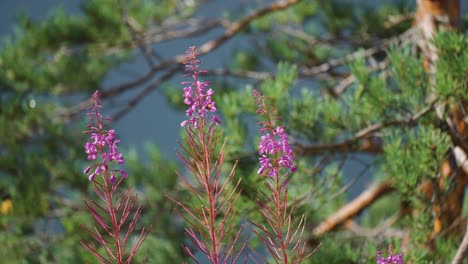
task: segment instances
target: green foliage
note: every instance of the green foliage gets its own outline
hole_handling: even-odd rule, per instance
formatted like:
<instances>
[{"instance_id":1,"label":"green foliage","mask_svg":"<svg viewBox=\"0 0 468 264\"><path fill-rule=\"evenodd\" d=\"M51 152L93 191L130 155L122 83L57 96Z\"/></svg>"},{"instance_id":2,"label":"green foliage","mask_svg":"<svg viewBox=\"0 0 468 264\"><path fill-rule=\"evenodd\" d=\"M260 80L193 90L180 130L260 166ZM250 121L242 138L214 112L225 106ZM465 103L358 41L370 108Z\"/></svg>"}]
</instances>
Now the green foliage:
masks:
<instances>
[{"instance_id":1,"label":"green foliage","mask_svg":"<svg viewBox=\"0 0 468 264\"><path fill-rule=\"evenodd\" d=\"M310 260L310 264L329 263L360 263L360 260L364 259L362 255L369 256L373 256L375 251L376 250L372 248L372 244L365 244L363 239L350 239L345 237L335 236L331 236L321 240L321 244L318 250ZM363 262L367 263L366 261Z\"/></svg>"},{"instance_id":2,"label":"green foliage","mask_svg":"<svg viewBox=\"0 0 468 264\"><path fill-rule=\"evenodd\" d=\"M466 51L468 47L468 41L465 35L453 33L443 32L436 37L435 42L438 49L438 55L436 79L436 90L439 95L443 97L449 97L455 100L466 100L468 97L468 82L466 76L467 76L468 62L468 54Z\"/></svg>"},{"instance_id":3,"label":"green foliage","mask_svg":"<svg viewBox=\"0 0 468 264\"><path fill-rule=\"evenodd\" d=\"M270 14L254 21L250 26L252 31L266 32L270 31L272 26L279 24L291 24L289 23L297 24L301 24L312 17L317 15L319 4L315 1L302 1L302 2L283 12L278 12Z\"/></svg>"},{"instance_id":4,"label":"green foliage","mask_svg":"<svg viewBox=\"0 0 468 264\"><path fill-rule=\"evenodd\" d=\"M392 195L380 200L363 213L357 223L364 228L373 228L399 211L401 203L408 203L419 210L417 214L407 216L392 227L410 231L411 244L404 260L416 263L447 263L459 243L457 236L449 239L443 234L435 238L434 251L430 252L424 246L432 226L431 202L424 198L418 186L424 182L436 180L439 167L448 155L451 143L447 128L440 123L450 115L446 111L440 120L428 98L441 105L468 99L467 77L468 59L466 34L444 32L434 37L438 55L434 79L422 66L422 57L409 46L394 45L369 57L363 55L366 49L382 43L411 27L411 20L389 26L389 17L403 15L414 7L407 1L367 5L353 1L334 0L330 1L304 1L290 8L256 18L242 33L244 46L235 49L227 67L241 73L246 71L273 72L272 78L259 80L202 76L216 84L214 100L222 116L229 151L226 170L237 162L236 179L241 179L242 194L237 204L241 217L235 219L241 224L247 217L257 222L261 219L254 208L259 189L263 188L264 179L258 176L257 130L252 89L258 89L269 98L277 109L295 150L297 171L290 177L290 198L297 197L296 215L306 215L308 224L303 236L308 237L313 227L346 203L347 184L353 176L365 185L374 181L389 181L397 189ZM91 263L92 259L79 244L79 239L85 239L79 225L90 220L81 201L92 196L91 186L81 171L84 167L83 136L84 122L71 120L61 115L67 107L87 97L91 91L103 87L103 81L117 68L136 59L138 46L132 32L148 37L172 30L170 26L194 18L203 1L149 0L132 1L88 0L82 2L80 15L71 15L61 9L54 10L45 20L36 21L26 17L20 18L14 34L3 40L0 57L0 194L9 193L15 207L11 214L0 216L0 256L16 263ZM151 232L135 262L142 262L145 256L153 263L179 263L187 259L179 246L184 240L184 221L174 213L174 206L166 196L190 199L175 172L180 165L166 159L156 146L150 145L143 155L132 149L125 153L129 174L125 186L135 188L143 209L141 225L152 225ZM309 263L375 263L375 253L391 245L399 252L401 239L388 239L381 236L366 238L342 229L317 239L322 245ZM366 153L364 160L371 162L374 169L362 178L351 163L361 158L363 138L383 144L383 150ZM185 109L180 85L166 80L164 93L169 103L182 113ZM352 53L354 58L319 74L308 74L307 70ZM444 194L449 193L454 186L451 178L441 184ZM353 82L337 92L336 87L348 76ZM381 128L364 136L359 133L376 126ZM259 240L251 236L252 248L260 248ZM194 46L193 39L183 39L183 46ZM324 147L319 151L304 152L308 147ZM132 29L122 19L123 12L128 16ZM376 67L375 62L385 62L384 67ZM326 146L347 143L333 149ZM118 98L117 103L129 98ZM171 55L161 52L167 59Z\"/></svg>"},{"instance_id":5,"label":"green foliage","mask_svg":"<svg viewBox=\"0 0 468 264\"><path fill-rule=\"evenodd\" d=\"M403 136L398 134L394 137L388 140L385 150L387 160L386 165L389 174L395 181L395 185L405 197L405 199L417 199L415 191L422 180L435 180L437 176L438 168L447 156L447 149L449 149L450 143L448 135L436 129L430 127L420 126L417 130L411 131ZM414 156L416 150L418 155Z\"/></svg>"},{"instance_id":6,"label":"green foliage","mask_svg":"<svg viewBox=\"0 0 468 264\"><path fill-rule=\"evenodd\" d=\"M233 59L233 63L231 69L236 70L255 70L259 64L259 59L257 55L253 51L249 52L250 51L238 51L240 52L236 52Z\"/></svg>"}]
</instances>

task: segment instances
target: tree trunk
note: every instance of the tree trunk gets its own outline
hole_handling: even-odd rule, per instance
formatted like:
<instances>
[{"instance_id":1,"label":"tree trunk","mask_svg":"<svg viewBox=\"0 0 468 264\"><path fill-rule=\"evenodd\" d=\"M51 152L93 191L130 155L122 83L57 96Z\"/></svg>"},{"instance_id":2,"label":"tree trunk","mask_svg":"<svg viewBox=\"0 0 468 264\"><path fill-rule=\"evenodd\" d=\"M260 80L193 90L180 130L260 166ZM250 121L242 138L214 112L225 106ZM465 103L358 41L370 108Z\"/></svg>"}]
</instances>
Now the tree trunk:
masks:
<instances>
[{"instance_id":1,"label":"tree trunk","mask_svg":"<svg viewBox=\"0 0 468 264\"><path fill-rule=\"evenodd\" d=\"M450 150L450 156L441 166L439 170L439 176L437 180L433 182L424 182L421 187L427 199L432 201L433 225L431 234L429 235L428 246L433 246L433 241L436 236L440 235L442 231L455 234L463 234L464 222L460 220L465 187L468 181L467 179L468 175L464 165L468 151L465 147L468 142L468 128L465 113L468 113L468 105L466 101L462 101L448 106L450 110L450 118L444 117L442 111L444 105L439 105L436 110L440 118L446 122L451 132L453 144L452 150ZM436 72L437 52L432 40L439 30L456 31L460 29L460 0L417 0L417 10L415 18L415 26L419 28L421 32L421 37L418 43L424 58L424 67L429 74L431 89L435 88L434 73ZM443 193L442 188L449 181L454 183L454 188L448 193Z\"/></svg>"}]
</instances>

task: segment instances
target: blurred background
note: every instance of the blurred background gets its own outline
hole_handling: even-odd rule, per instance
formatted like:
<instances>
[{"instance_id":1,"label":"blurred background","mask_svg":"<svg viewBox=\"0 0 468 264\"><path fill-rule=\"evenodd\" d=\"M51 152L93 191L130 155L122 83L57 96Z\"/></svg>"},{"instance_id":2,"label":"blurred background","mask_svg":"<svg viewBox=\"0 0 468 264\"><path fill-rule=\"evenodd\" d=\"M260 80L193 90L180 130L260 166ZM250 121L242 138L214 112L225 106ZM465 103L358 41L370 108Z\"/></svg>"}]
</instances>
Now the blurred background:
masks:
<instances>
[{"instance_id":1,"label":"blurred background","mask_svg":"<svg viewBox=\"0 0 468 264\"><path fill-rule=\"evenodd\" d=\"M83 170L88 164L84 151L86 120L85 109L93 92L98 89L103 93L104 114L114 119L110 126L116 129L129 176L124 185L135 188L143 207L141 226L153 225L151 233L138 255L137 263L147 257L152 264L189 261L179 244L184 243L184 222L165 195L188 201L191 196L180 184L176 171L186 173L176 157L185 110L182 93L184 51L190 46L198 46L206 81L210 81L230 149L228 167L239 161L236 177L242 178L242 198L238 206L242 216L261 221L254 210L255 196L263 181L256 173L258 166L256 148L258 137L254 103L250 92L255 88L270 97L290 135L298 169L290 180L290 196L297 199L296 215L306 215L308 221L305 233L311 248L323 243L309 263L373 263L377 251L386 251L390 244L397 252L404 252L407 263L448 263L455 254L466 228L467 202L465 197L467 178L462 162L452 151L458 147L466 152L467 131L460 127L466 118L468 56L466 52L467 3L463 1L279 1L113 0L25 1L1 0L0 5L0 186L0 255L10 263L95 263L78 241L91 241L78 224L91 224L91 218L82 201L96 198ZM259 248L259 240L251 237L251 247ZM333 215L342 211L346 217L338 221ZM359 199L368 194L369 200Z\"/></svg>"}]
</instances>

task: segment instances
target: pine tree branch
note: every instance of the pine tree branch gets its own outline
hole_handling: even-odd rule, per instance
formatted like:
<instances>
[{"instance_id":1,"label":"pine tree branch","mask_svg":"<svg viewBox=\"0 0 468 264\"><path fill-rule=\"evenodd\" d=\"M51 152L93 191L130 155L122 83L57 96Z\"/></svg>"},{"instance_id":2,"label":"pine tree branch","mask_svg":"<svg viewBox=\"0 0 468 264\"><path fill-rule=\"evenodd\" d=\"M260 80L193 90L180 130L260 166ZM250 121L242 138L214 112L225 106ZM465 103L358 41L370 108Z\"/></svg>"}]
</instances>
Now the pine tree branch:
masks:
<instances>
[{"instance_id":1,"label":"pine tree branch","mask_svg":"<svg viewBox=\"0 0 468 264\"><path fill-rule=\"evenodd\" d=\"M214 50L243 30L254 20L271 13L285 9L300 2L299 0L290 0L271 4L271 5L260 9L250 14L227 26L223 34L215 39L209 40L199 47L196 54L199 57L208 53ZM109 96L123 92L137 85L144 83L150 79L159 71L173 64L182 64L185 60L185 54L177 55L156 65L148 72L140 78L128 83L107 89L104 90L108 92L103 93L103 99Z\"/></svg>"},{"instance_id":2,"label":"pine tree branch","mask_svg":"<svg viewBox=\"0 0 468 264\"><path fill-rule=\"evenodd\" d=\"M151 84L150 84L142 91L136 95L130 100L127 103L125 107L113 115L112 118L114 120L118 120L121 118L135 107L139 102L145 98L152 92L158 88L163 82L169 79L182 68L182 65L177 64L172 67L163 75L156 80Z\"/></svg>"},{"instance_id":3,"label":"pine tree branch","mask_svg":"<svg viewBox=\"0 0 468 264\"><path fill-rule=\"evenodd\" d=\"M468 219L466 220L467 224L465 234L463 239L453 259L451 263L454 264L461 264L466 254L468 247Z\"/></svg>"},{"instance_id":4,"label":"pine tree branch","mask_svg":"<svg viewBox=\"0 0 468 264\"><path fill-rule=\"evenodd\" d=\"M380 44L364 50L359 50L351 53L339 58L333 58L319 65L309 68L305 68L301 69L300 74L302 76L312 76L327 72L336 67L341 66L357 59L369 57L385 49L391 45L396 43L403 42L410 42L415 34L416 30L412 28L397 36L383 41Z\"/></svg>"},{"instance_id":5,"label":"pine tree branch","mask_svg":"<svg viewBox=\"0 0 468 264\"><path fill-rule=\"evenodd\" d=\"M446 132L450 135L452 142L452 152L449 158L445 160L443 164L451 164L451 159L455 158L456 162L456 166L441 166L439 170L439 176L437 180L428 191L424 193L426 199L434 200L435 194L441 191L440 187L444 181L452 181L456 187L448 193L446 197L436 199L431 205L432 212L435 216L432 223L433 229L430 240L426 242L429 245L434 243L433 239L441 233L441 231L457 218L461 216L465 190L467 183L467 178L465 163L466 159L468 130L466 130L466 118L467 102L462 100L459 105L446 100L438 103L435 107L435 111L438 117L441 121L445 122L448 128ZM417 5L414 27L419 30L417 41L418 46L423 56L423 67L428 75L429 89L428 99L437 97L436 87L437 83L436 75L440 69L438 63L440 58L439 49L435 44L434 37L441 31L460 31L460 0L451 1L445 0L418 0ZM448 118L444 110L445 108L450 109L448 112Z\"/></svg>"},{"instance_id":6,"label":"pine tree branch","mask_svg":"<svg viewBox=\"0 0 468 264\"><path fill-rule=\"evenodd\" d=\"M404 13L406 14L402 14L394 16L389 16L384 24L384 27L388 29L400 24L414 19L415 15L414 13Z\"/></svg>"},{"instance_id":7,"label":"pine tree branch","mask_svg":"<svg viewBox=\"0 0 468 264\"><path fill-rule=\"evenodd\" d=\"M285 1L279 1L265 7L259 9L235 22L231 23L225 22L220 24L224 24L225 30L222 35L207 41L197 49L197 56L202 56L216 49L249 26L252 21L275 12L283 10L301 2L301 0L289 0ZM145 74L129 82L121 84L111 87L102 89L102 99L105 99L117 96L127 91L138 87L154 78L159 72L164 71L174 65L182 64L185 60L185 55L181 54L168 59L164 60L150 68ZM61 118L71 118L87 107L90 101L86 100L75 105L58 113ZM205 24L208 29L219 24L219 21L215 23L207 23ZM136 43L133 47L140 47ZM135 102L132 107L138 103L139 102ZM205 30L199 29L202 33Z\"/></svg>"},{"instance_id":8,"label":"pine tree branch","mask_svg":"<svg viewBox=\"0 0 468 264\"><path fill-rule=\"evenodd\" d=\"M380 198L387 194L391 193L395 188L387 181L383 181L385 182L378 183L371 186L357 197L330 216L313 229L312 234L315 236L319 236L324 234L334 229L338 226L344 223L361 212Z\"/></svg>"},{"instance_id":9,"label":"pine tree branch","mask_svg":"<svg viewBox=\"0 0 468 264\"><path fill-rule=\"evenodd\" d=\"M358 141L362 139L366 139L370 137L373 133L377 132L385 128L395 126L406 126L414 124L417 120L430 111L433 108L435 101L427 106L417 113L413 115L408 118L400 120L392 120L371 125L359 131L349 138L343 141L337 143L333 143L317 145L303 146L297 143L297 151L304 155L312 155L323 152L328 151L347 151L353 149L353 145ZM360 150L366 150L363 143Z\"/></svg>"},{"instance_id":10,"label":"pine tree branch","mask_svg":"<svg viewBox=\"0 0 468 264\"><path fill-rule=\"evenodd\" d=\"M372 228L364 228L360 226L353 221L348 219L345 223L344 221L344 226L356 235L365 237L370 238L374 238L382 235L388 237L397 237L401 238L409 235L407 231L393 229L393 231L389 228L401 218L401 213L397 212L376 227Z\"/></svg>"},{"instance_id":11,"label":"pine tree branch","mask_svg":"<svg viewBox=\"0 0 468 264\"><path fill-rule=\"evenodd\" d=\"M128 13L127 7L125 5L122 0L118 2L121 19L123 23L128 29L134 42L135 42L137 46L140 50L142 55L148 63L149 67L153 67L155 63L154 64L153 57L153 51L152 47L148 43L144 43L140 33L143 29L141 25L131 16Z\"/></svg>"}]
</instances>

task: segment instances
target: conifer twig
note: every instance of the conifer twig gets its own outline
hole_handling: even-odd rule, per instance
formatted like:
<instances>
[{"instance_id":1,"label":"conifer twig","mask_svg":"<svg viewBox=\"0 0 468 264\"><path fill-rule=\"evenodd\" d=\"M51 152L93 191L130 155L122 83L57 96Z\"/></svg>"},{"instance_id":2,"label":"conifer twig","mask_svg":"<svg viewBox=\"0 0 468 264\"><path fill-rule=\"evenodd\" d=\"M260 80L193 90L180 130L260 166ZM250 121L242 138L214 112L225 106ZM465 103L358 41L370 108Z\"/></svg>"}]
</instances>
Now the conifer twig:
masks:
<instances>
[{"instance_id":1,"label":"conifer twig","mask_svg":"<svg viewBox=\"0 0 468 264\"><path fill-rule=\"evenodd\" d=\"M370 205L378 199L387 194L392 192L394 189L390 182L385 181L380 183L373 185L363 192L356 198L339 209L333 214L323 221L318 225L314 228L312 232L314 236L319 236L323 234L332 230L349 219L353 217L361 212Z\"/></svg>"},{"instance_id":2,"label":"conifer twig","mask_svg":"<svg viewBox=\"0 0 468 264\"><path fill-rule=\"evenodd\" d=\"M435 102L432 102L421 110L413 115L407 118L398 120L391 120L373 124L357 132L352 136L342 141L337 143L333 143L317 145L303 146L299 144L296 144L297 150L300 154L309 155L326 151L340 150L344 150L348 149L357 141L361 139L365 139L374 133L379 131L385 128L393 126L404 126L412 124L431 110L434 106Z\"/></svg>"},{"instance_id":3,"label":"conifer twig","mask_svg":"<svg viewBox=\"0 0 468 264\"><path fill-rule=\"evenodd\" d=\"M188 32L181 36L176 34L175 38L178 37L190 36L195 32L204 32L218 25L222 25L226 28L221 35L207 41L200 46L196 53L199 56L206 54L216 49L246 28L255 20L272 13L286 9L302 1L300 0L287 0L285 1L277 1L267 6L254 11L250 14L245 16L234 22L223 21L225 22L216 21L211 23L207 22L203 23L203 26L207 29L197 29L192 32ZM179 54L153 65L146 73L131 81L103 89L102 99L111 98L138 87L152 80L158 73L166 71L167 68L171 68L172 65L176 65L184 63L186 58L184 54ZM84 109L89 104L90 100L85 100L69 108L62 110L59 114L61 117L70 118L74 116ZM134 43L132 48L137 48L141 44ZM132 105L132 107L137 104L136 103Z\"/></svg>"},{"instance_id":4,"label":"conifer twig","mask_svg":"<svg viewBox=\"0 0 468 264\"><path fill-rule=\"evenodd\" d=\"M468 249L468 219L466 220L467 224L466 227L465 234L461 243L451 263L454 264L461 264L463 260L466 256L466 253Z\"/></svg>"}]
</instances>

